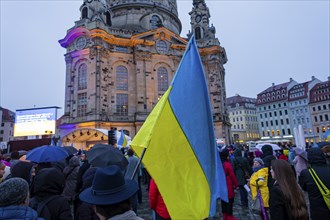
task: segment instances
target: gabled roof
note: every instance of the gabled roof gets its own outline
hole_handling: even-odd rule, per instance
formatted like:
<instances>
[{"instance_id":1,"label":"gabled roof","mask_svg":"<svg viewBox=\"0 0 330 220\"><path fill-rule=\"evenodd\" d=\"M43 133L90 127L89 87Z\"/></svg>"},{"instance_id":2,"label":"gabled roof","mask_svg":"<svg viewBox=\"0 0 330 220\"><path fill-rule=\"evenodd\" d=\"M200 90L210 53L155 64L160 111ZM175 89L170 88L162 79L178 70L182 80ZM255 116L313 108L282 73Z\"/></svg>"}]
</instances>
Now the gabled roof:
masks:
<instances>
[{"instance_id":1,"label":"gabled roof","mask_svg":"<svg viewBox=\"0 0 330 220\"><path fill-rule=\"evenodd\" d=\"M258 94L258 95L260 94L269 92L283 88L284 88L286 89L290 82L291 81L280 84L272 86L268 88L262 92Z\"/></svg>"}]
</instances>

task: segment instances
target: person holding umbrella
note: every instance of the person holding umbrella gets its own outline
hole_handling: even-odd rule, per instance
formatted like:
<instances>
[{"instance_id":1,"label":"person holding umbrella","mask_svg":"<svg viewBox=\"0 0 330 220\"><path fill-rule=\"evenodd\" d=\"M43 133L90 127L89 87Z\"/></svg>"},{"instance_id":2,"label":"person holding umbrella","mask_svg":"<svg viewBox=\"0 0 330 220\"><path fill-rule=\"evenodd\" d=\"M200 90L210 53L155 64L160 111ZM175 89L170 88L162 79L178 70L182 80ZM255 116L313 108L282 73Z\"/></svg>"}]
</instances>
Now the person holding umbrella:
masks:
<instances>
[{"instance_id":1,"label":"person holding umbrella","mask_svg":"<svg viewBox=\"0 0 330 220\"><path fill-rule=\"evenodd\" d=\"M283 160L271 160L271 172L272 177L275 181L273 186L270 189L270 196L269 203L271 219L292 220L309 220L307 205L302 192L296 181L293 171L288 162Z\"/></svg>"}]
</instances>

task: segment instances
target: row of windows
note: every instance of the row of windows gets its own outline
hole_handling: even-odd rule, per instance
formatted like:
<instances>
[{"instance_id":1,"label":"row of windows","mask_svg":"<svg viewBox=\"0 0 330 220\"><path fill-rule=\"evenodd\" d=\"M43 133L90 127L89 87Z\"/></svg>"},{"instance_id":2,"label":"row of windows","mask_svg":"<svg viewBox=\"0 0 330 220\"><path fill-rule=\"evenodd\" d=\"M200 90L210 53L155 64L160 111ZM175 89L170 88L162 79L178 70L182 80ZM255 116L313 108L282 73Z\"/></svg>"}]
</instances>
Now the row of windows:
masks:
<instances>
[{"instance_id":1,"label":"row of windows","mask_svg":"<svg viewBox=\"0 0 330 220\"><path fill-rule=\"evenodd\" d=\"M319 106L321 105L317 106L317 110L320 111L322 110L322 107L324 111L325 109L326 111L327 107L326 105ZM316 106L313 106L312 109L314 113L316 110ZM330 111L330 104L328 104L328 108Z\"/></svg>"},{"instance_id":2,"label":"row of windows","mask_svg":"<svg viewBox=\"0 0 330 220\"><path fill-rule=\"evenodd\" d=\"M257 121L257 117L253 116L248 117L250 116L245 116L245 120L248 121ZM236 122L240 121L243 121L243 117L237 117L235 118L234 116L233 121L233 122L238 121Z\"/></svg>"},{"instance_id":3,"label":"row of windows","mask_svg":"<svg viewBox=\"0 0 330 220\"><path fill-rule=\"evenodd\" d=\"M319 122L325 121L329 121L329 117L328 114L326 114L322 115L314 116L314 121L316 122L321 121ZM323 117L324 115L324 119Z\"/></svg>"},{"instance_id":4,"label":"row of windows","mask_svg":"<svg viewBox=\"0 0 330 220\"><path fill-rule=\"evenodd\" d=\"M258 130L258 125L256 124L246 124L246 129L253 129ZM244 125L243 124L239 124L237 125L233 125L233 128L236 129L244 129Z\"/></svg>"},{"instance_id":5,"label":"row of windows","mask_svg":"<svg viewBox=\"0 0 330 220\"><path fill-rule=\"evenodd\" d=\"M268 108L269 109L271 109L273 107L275 110L276 106L274 103L273 106L269 105ZM277 103L277 107L280 108L282 108L280 107L282 106L280 102L278 105ZM267 107L265 106L264 105L263 110L266 110L267 110ZM286 105L285 101L283 104L284 108ZM261 111L262 109L263 108L259 107L259 111Z\"/></svg>"},{"instance_id":6,"label":"row of windows","mask_svg":"<svg viewBox=\"0 0 330 220\"><path fill-rule=\"evenodd\" d=\"M244 112L243 110L244 114L255 114L257 113L253 110L244 110ZM237 114L235 115L242 114L242 111L235 111L237 112L232 112L233 115Z\"/></svg>"},{"instance_id":7,"label":"row of windows","mask_svg":"<svg viewBox=\"0 0 330 220\"><path fill-rule=\"evenodd\" d=\"M316 91L315 90L315 94L317 94L328 93L330 90L328 87L327 89L323 89Z\"/></svg>"},{"instance_id":8,"label":"row of windows","mask_svg":"<svg viewBox=\"0 0 330 220\"><path fill-rule=\"evenodd\" d=\"M128 91L128 69L124 66L118 66L116 69L116 90L127 91ZM169 82L167 69L164 67L159 67L157 71L158 87L158 91L160 92L164 92L167 90L168 86L168 80ZM87 89L87 65L85 64L81 64L78 69L78 90L82 90Z\"/></svg>"},{"instance_id":9,"label":"row of windows","mask_svg":"<svg viewBox=\"0 0 330 220\"><path fill-rule=\"evenodd\" d=\"M261 126L262 128L264 127L268 127L270 124L270 126L274 126L275 123L275 126L278 126L280 122L280 125L284 125L284 119L280 119L280 120L269 121L261 122ZM287 118L286 117L285 121L288 126L289 124L289 119Z\"/></svg>"},{"instance_id":10,"label":"row of windows","mask_svg":"<svg viewBox=\"0 0 330 220\"><path fill-rule=\"evenodd\" d=\"M316 97L315 96L314 101L321 101L330 100L330 95L322 95L324 96Z\"/></svg>"},{"instance_id":11,"label":"row of windows","mask_svg":"<svg viewBox=\"0 0 330 220\"><path fill-rule=\"evenodd\" d=\"M269 95L275 96L275 92L273 92L271 93L263 94L262 96L263 98L267 96L271 96ZM282 89L282 93L285 93L287 91L284 89ZM276 93L278 96L280 93L279 89Z\"/></svg>"},{"instance_id":12,"label":"row of windows","mask_svg":"<svg viewBox=\"0 0 330 220\"><path fill-rule=\"evenodd\" d=\"M324 126L320 126L322 127L316 127L316 132L317 134L321 133L325 133L329 128L330 130L330 126L326 127Z\"/></svg>"},{"instance_id":13,"label":"row of windows","mask_svg":"<svg viewBox=\"0 0 330 220\"><path fill-rule=\"evenodd\" d=\"M128 69L124 66L118 66L116 69L116 91L128 91ZM168 88L169 79L167 69L164 67L160 67L157 71L158 93L161 96ZM116 99L116 113L120 115L128 115L128 94L117 94ZM83 92L78 94L77 103L77 117L85 116L87 109L87 92ZM81 64L78 69L78 90L82 90L87 89L87 64Z\"/></svg>"},{"instance_id":14,"label":"row of windows","mask_svg":"<svg viewBox=\"0 0 330 220\"><path fill-rule=\"evenodd\" d=\"M267 97L269 98L265 99L260 100L259 98L258 103L265 102L267 101L265 100L270 101L272 100L273 102L275 99L275 96L274 96L271 98ZM280 99L281 97L279 94L277 97L276 95L276 99ZM283 94L282 97L282 98L285 98L287 96Z\"/></svg>"},{"instance_id":15,"label":"row of windows","mask_svg":"<svg viewBox=\"0 0 330 220\"><path fill-rule=\"evenodd\" d=\"M272 115L272 112L267 113L269 114L265 113L264 112L264 116L266 119L268 114L270 118L271 117L272 117L273 114L275 118L277 116L277 112L275 110ZM282 116L283 115L282 110L279 110L279 116ZM284 113L286 116L288 113L288 112L285 108ZM263 114L260 114L260 119L264 118L263 117Z\"/></svg>"},{"instance_id":16,"label":"row of windows","mask_svg":"<svg viewBox=\"0 0 330 220\"><path fill-rule=\"evenodd\" d=\"M162 26L162 22L159 16L155 15L153 15L150 20L151 28L154 29L158 28ZM110 26L112 25L111 19L111 15L110 12L106 11L105 13L104 11L105 20L106 24ZM88 8L86 7L85 6L82 10L82 19L88 18Z\"/></svg>"},{"instance_id":17,"label":"row of windows","mask_svg":"<svg viewBox=\"0 0 330 220\"><path fill-rule=\"evenodd\" d=\"M298 100L300 101L291 102L290 105L291 106L296 106L299 104L297 103L302 104L302 100ZM304 99L303 102L305 104L308 102Z\"/></svg>"},{"instance_id":18,"label":"row of windows","mask_svg":"<svg viewBox=\"0 0 330 220\"><path fill-rule=\"evenodd\" d=\"M308 108L303 108L305 109L296 109L296 111L293 110L291 111L292 115L296 114L294 113L299 114L300 111L301 115L305 110L306 114L308 110L306 109Z\"/></svg>"},{"instance_id":19,"label":"row of windows","mask_svg":"<svg viewBox=\"0 0 330 220\"><path fill-rule=\"evenodd\" d=\"M289 127L287 130L283 129L282 130L282 135L280 130L273 130L269 131L271 130L264 131L262 132L263 136L280 136L287 135L291 135L291 131Z\"/></svg>"},{"instance_id":20,"label":"row of windows","mask_svg":"<svg viewBox=\"0 0 330 220\"><path fill-rule=\"evenodd\" d=\"M297 125L301 124L305 124L305 118L297 118L297 120L295 119L293 119L293 123L295 124L299 124ZM310 121L308 117L306 119L306 123L310 123L308 122Z\"/></svg>"},{"instance_id":21,"label":"row of windows","mask_svg":"<svg viewBox=\"0 0 330 220\"><path fill-rule=\"evenodd\" d=\"M304 92L300 92L295 94L290 95L290 98L295 98L304 96L306 94Z\"/></svg>"}]
</instances>

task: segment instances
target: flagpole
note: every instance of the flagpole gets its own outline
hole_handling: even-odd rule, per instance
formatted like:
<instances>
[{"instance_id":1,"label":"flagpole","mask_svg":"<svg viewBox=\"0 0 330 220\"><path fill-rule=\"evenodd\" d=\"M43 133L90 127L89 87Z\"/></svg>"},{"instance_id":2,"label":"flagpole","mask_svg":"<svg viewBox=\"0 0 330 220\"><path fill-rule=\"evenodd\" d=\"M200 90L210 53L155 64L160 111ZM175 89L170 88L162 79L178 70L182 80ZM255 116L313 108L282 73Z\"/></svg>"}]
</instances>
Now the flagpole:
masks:
<instances>
[{"instance_id":1,"label":"flagpole","mask_svg":"<svg viewBox=\"0 0 330 220\"><path fill-rule=\"evenodd\" d=\"M142 152L141 157L140 157L138 162L136 166L132 175L131 180L133 180L141 163L147 148L144 148Z\"/></svg>"}]
</instances>

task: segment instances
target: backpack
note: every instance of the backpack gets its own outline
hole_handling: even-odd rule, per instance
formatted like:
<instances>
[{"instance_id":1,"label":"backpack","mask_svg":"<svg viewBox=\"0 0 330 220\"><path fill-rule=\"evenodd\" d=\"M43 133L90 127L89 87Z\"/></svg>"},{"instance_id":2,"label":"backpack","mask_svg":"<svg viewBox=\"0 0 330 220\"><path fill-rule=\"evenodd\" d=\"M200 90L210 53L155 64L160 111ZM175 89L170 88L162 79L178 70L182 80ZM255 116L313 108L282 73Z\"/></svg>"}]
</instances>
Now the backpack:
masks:
<instances>
[{"instance_id":1,"label":"backpack","mask_svg":"<svg viewBox=\"0 0 330 220\"><path fill-rule=\"evenodd\" d=\"M327 206L330 211L330 191L323 183L319 178L313 168L309 168L308 170L317 186L320 191Z\"/></svg>"},{"instance_id":2,"label":"backpack","mask_svg":"<svg viewBox=\"0 0 330 220\"><path fill-rule=\"evenodd\" d=\"M30 207L37 211L39 217L45 218L47 220L52 219L52 216L47 206L46 205L51 201L55 200L57 198L62 197L59 195L54 195L49 197L43 201L38 202L36 198L35 197L31 199L30 203Z\"/></svg>"}]
</instances>

